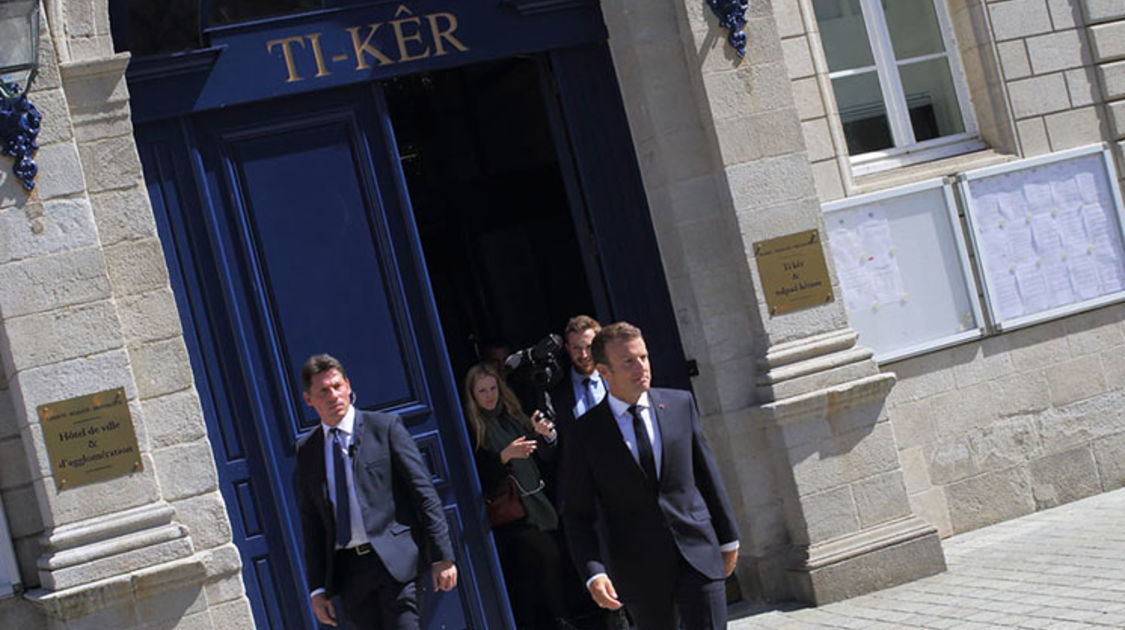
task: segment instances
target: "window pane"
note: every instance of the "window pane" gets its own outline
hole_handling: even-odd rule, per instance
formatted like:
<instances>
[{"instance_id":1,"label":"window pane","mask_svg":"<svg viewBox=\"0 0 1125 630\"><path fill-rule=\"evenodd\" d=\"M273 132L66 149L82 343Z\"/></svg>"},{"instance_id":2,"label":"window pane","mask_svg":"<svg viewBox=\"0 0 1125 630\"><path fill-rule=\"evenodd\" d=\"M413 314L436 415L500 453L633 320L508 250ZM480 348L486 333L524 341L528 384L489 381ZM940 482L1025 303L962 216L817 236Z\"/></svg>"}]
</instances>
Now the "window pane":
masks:
<instances>
[{"instance_id":1,"label":"window pane","mask_svg":"<svg viewBox=\"0 0 1125 630\"><path fill-rule=\"evenodd\" d=\"M874 65L874 61L858 0L813 0L820 36L830 71L843 70Z\"/></svg>"},{"instance_id":2,"label":"window pane","mask_svg":"<svg viewBox=\"0 0 1125 630\"><path fill-rule=\"evenodd\" d=\"M912 124L917 142L964 132L964 126L947 59L940 58L900 66L900 75Z\"/></svg>"},{"instance_id":3,"label":"window pane","mask_svg":"<svg viewBox=\"0 0 1125 630\"><path fill-rule=\"evenodd\" d=\"M167 0L163 2L143 2L139 0L131 0L128 7L128 46L134 57L184 51L203 47L200 39L197 0Z\"/></svg>"},{"instance_id":4,"label":"window pane","mask_svg":"<svg viewBox=\"0 0 1125 630\"><path fill-rule=\"evenodd\" d=\"M38 5L34 2L9 2L0 4L0 40L4 45L0 47L0 65L6 66L27 65L35 61L33 53L34 49L34 43L30 36L29 19L38 20Z\"/></svg>"},{"instance_id":5,"label":"window pane","mask_svg":"<svg viewBox=\"0 0 1125 630\"><path fill-rule=\"evenodd\" d=\"M933 0L883 0L882 4L896 59L900 60L945 51L940 28L934 8Z\"/></svg>"},{"instance_id":6,"label":"window pane","mask_svg":"<svg viewBox=\"0 0 1125 630\"><path fill-rule=\"evenodd\" d=\"M832 82L848 147L849 153L854 155L893 147L893 140L879 82L875 71L843 78L833 79Z\"/></svg>"}]
</instances>

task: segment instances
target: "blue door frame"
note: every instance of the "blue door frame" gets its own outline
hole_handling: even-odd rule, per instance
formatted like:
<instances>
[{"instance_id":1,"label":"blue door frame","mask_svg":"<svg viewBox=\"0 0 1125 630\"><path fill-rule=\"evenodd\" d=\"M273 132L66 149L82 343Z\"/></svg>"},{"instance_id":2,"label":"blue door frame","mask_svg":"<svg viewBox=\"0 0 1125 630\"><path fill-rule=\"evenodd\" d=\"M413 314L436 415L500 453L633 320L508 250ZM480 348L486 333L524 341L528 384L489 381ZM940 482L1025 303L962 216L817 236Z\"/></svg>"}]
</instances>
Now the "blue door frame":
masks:
<instances>
[{"instance_id":1,"label":"blue door frame","mask_svg":"<svg viewBox=\"0 0 1125 630\"><path fill-rule=\"evenodd\" d=\"M221 487L244 563L243 575L260 628L311 628L292 485L293 445L299 434L317 425L316 417L302 405L294 376L304 356L327 349L343 360L358 395L358 407L391 411L402 415L427 461L446 508L464 580L453 594L428 593L424 603L427 628L502 628L510 624L463 423L460 417L409 205L402 188L389 122L377 85L325 93L317 102L268 103L190 120L138 126L138 142L161 237L164 242L190 353L215 452Z\"/></svg>"},{"instance_id":2,"label":"blue door frame","mask_svg":"<svg viewBox=\"0 0 1125 630\"><path fill-rule=\"evenodd\" d=\"M654 349L654 374L661 385L687 387L689 382L647 206L597 4L590 0L505 0L497 4L420 0L355 6L213 30L209 49L132 63L128 74L137 140L228 511L243 560L243 576L259 628L316 628L309 610L291 482L294 438L315 423L296 391L295 372L305 354L325 350L341 355L360 397L358 405L401 412L427 458L456 535L463 582L455 594L427 599L427 627L500 629L512 626L499 568L486 520L439 320L379 80L395 75L544 50L544 68L555 87L547 103L579 233L587 244L588 273L600 274L606 290L597 314L601 319L628 319L642 326ZM333 285L356 310L378 313L385 335L367 335L356 349L342 342L341 327L315 327L316 277L310 275L293 236L316 238L321 223L299 211L339 197L328 224L353 222L354 247L370 249L361 259L331 258L371 272L359 290L345 282ZM355 53L340 68L318 77L329 57L342 49ZM418 42L429 42L430 56L418 57ZM356 70L362 56L370 67ZM379 64L382 53L394 63Z\"/></svg>"}]
</instances>

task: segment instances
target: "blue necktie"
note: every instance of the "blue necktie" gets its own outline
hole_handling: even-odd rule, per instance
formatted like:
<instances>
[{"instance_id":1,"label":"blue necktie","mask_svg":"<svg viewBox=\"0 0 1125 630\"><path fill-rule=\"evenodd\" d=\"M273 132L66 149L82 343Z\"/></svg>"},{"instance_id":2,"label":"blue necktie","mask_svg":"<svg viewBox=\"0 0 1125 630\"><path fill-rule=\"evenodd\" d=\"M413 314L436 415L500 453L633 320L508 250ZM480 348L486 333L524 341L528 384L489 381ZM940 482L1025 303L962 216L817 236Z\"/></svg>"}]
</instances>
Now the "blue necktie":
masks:
<instances>
[{"instance_id":1,"label":"blue necktie","mask_svg":"<svg viewBox=\"0 0 1125 630\"><path fill-rule=\"evenodd\" d=\"M336 513L336 542L339 547L346 548L351 541L350 505L346 474L344 449L341 437L341 431L337 428L331 428L333 444L333 461L335 481Z\"/></svg>"},{"instance_id":2,"label":"blue necktie","mask_svg":"<svg viewBox=\"0 0 1125 630\"><path fill-rule=\"evenodd\" d=\"M649 436L640 413L640 409L636 404L627 408L633 418L633 425L639 463L644 473L652 484L653 489L657 487L657 474L655 464L654 454Z\"/></svg>"},{"instance_id":3,"label":"blue necktie","mask_svg":"<svg viewBox=\"0 0 1125 630\"><path fill-rule=\"evenodd\" d=\"M584 410L589 411L594 406L593 397L590 388L592 381L588 376L583 379L584 397Z\"/></svg>"}]
</instances>

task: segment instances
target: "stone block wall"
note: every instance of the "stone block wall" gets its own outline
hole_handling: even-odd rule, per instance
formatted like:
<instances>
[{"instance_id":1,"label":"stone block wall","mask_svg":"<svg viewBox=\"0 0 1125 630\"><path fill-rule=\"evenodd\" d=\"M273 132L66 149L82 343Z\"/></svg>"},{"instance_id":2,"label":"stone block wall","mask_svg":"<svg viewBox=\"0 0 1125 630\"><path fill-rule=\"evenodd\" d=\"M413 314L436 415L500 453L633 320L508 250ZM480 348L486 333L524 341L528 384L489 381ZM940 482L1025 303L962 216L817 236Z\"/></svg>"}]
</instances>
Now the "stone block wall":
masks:
<instances>
[{"instance_id":1,"label":"stone block wall","mask_svg":"<svg viewBox=\"0 0 1125 630\"><path fill-rule=\"evenodd\" d=\"M886 365L900 379L887 400L910 499L916 511L947 536L1030 513L1125 485L1125 342L1125 305L1115 305Z\"/></svg>"},{"instance_id":2,"label":"stone block wall","mask_svg":"<svg viewBox=\"0 0 1125 630\"><path fill-rule=\"evenodd\" d=\"M253 622L241 579L241 564L221 495L176 308L133 137L124 71L129 56L113 54L106 0L44 1L39 75L29 96L44 114L35 191L26 193L11 174L9 159L0 160L0 388L0 489L16 546L24 595L0 601L0 628L253 627ZM56 490L35 407L119 386L124 386L144 468L140 473L72 489Z\"/></svg>"},{"instance_id":3,"label":"stone block wall","mask_svg":"<svg viewBox=\"0 0 1125 630\"><path fill-rule=\"evenodd\" d=\"M1097 86L1097 77L1090 37L1083 14L1083 0L1003 0L988 4L993 36L996 43L1001 69L1017 130L1020 155L1028 157L1090 144L1106 140L1108 131L1102 109L1103 98Z\"/></svg>"},{"instance_id":4,"label":"stone block wall","mask_svg":"<svg viewBox=\"0 0 1125 630\"><path fill-rule=\"evenodd\" d=\"M1094 73L1097 77L1096 91L1104 104L1109 126L1108 130L1117 150L1119 173L1125 179L1125 109L1125 4L1104 0L1084 0L1082 3L1094 68Z\"/></svg>"},{"instance_id":5,"label":"stone block wall","mask_svg":"<svg viewBox=\"0 0 1125 630\"><path fill-rule=\"evenodd\" d=\"M1125 485L1120 462L1125 454L1125 357L1125 306L1112 306L882 366L899 377L887 403L912 508L947 536ZM1119 170L1125 173L1121 150L1125 129L1125 4L1112 0L949 0L948 5L981 136L990 150L857 178L852 175L809 0L784 0L774 4L789 75L822 202L1022 157L1029 157L1101 142L1113 143Z\"/></svg>"}]
</instances>

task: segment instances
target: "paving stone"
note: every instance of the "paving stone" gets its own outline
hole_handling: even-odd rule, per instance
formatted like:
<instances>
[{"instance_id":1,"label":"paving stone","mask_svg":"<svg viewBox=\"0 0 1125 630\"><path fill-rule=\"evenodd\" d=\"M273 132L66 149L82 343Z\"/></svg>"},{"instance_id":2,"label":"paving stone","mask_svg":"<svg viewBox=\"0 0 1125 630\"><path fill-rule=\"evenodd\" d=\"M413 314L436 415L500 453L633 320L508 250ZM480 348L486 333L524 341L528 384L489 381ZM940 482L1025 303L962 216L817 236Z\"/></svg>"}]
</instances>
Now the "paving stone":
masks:
<instances>
[{"instance_id":1,"label":"paving stone","mask_svg":"<svg viewBox=\"0 0 1125 630\"><path fill-rule=\"evenodd\" d=\"M948 538L943 543L949 571L894 588L815 608L792 609L792 604L730 622L730 630L804 629L819 628L906 629L910 628L988 630L1021 629L1077 630L1125 627L1125 528L1120 527L1125 515L1125 489L1119 489Z\"/></svg>"}]
</instances>

